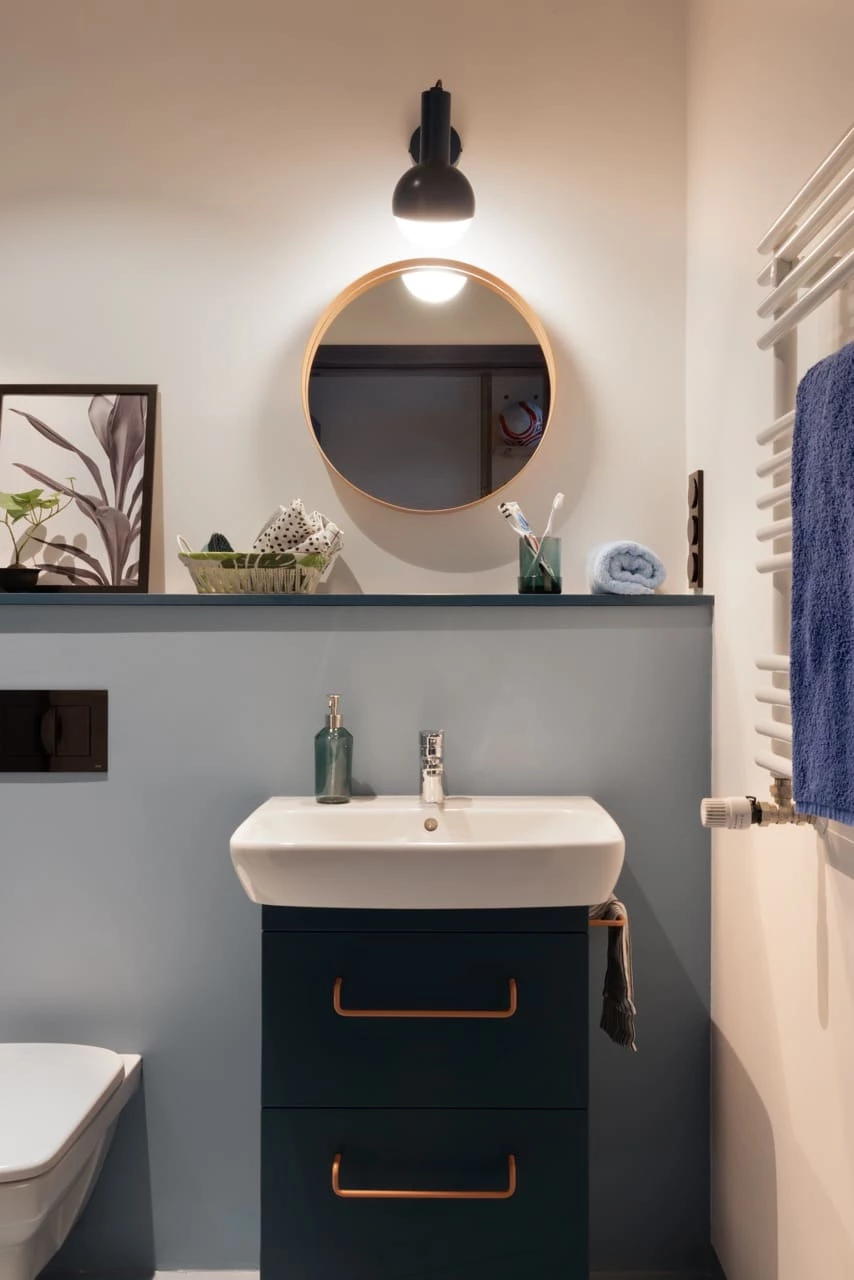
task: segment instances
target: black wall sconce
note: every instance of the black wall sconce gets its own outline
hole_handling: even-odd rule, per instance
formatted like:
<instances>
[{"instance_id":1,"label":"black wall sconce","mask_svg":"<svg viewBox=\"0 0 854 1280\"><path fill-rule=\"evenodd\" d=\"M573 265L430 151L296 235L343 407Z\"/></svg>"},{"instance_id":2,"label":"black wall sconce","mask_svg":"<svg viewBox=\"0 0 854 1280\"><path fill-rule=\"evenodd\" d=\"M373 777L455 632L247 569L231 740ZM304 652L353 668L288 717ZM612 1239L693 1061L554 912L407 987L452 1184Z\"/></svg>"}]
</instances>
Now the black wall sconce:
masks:
<instances>
[{"instance_id":1,"label":"black wall sconce","mask_svg":"<svg viewBox=\"0 0 854 1280\"><path fill-rule=\"evenodd\" d=\"M451 96L438 80L434 87L423 92L421 98L421 127L412 136L409 150L416 162L399 180L393 194L392 211L403 233L413 242L426 249L440 250L455 242L469 226L475 214L475 197L470 183L455 165L462 149L459 137L451 128Z\"/></svg>"}]
</instances>

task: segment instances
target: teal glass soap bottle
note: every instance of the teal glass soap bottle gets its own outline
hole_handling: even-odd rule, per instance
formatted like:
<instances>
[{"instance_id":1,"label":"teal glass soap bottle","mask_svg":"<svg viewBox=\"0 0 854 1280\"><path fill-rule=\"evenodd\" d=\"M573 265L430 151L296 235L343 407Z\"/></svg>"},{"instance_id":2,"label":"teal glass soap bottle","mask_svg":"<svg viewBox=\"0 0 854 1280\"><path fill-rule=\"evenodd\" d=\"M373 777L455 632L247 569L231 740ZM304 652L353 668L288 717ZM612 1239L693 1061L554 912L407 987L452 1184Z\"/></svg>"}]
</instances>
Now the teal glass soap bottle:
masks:
<instances>
[{"instance_id":1,"label":"teal glass soap bottle","mask_svg":"<svg viewBox=\"0 0 854 1280\"><path fill-rule=\"evenodd\" d=\"M315 736L315 795L318 803L336 804L349 802L351 796L353 740L352 734L342 726L342 717L339 710L340 698L338 694L328 695L328 709L325 726Z\"/></svg>"}]
</instances>

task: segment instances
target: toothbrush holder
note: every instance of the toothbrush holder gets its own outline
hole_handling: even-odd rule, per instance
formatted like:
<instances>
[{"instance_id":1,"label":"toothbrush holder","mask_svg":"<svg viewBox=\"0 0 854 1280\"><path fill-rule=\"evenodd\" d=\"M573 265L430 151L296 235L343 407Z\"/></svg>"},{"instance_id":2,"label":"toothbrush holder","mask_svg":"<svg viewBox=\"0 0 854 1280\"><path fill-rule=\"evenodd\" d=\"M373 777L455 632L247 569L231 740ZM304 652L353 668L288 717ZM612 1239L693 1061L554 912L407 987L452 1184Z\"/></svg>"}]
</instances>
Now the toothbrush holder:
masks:
<instances>
[{"instance_id":1,"label":"toothbrush holder","mask_svg":"<svg viewBox=\"0 0 854 1280\"><path fill-rule=\"evenodd\" d=\"M561 567L561 539L557 537L546 537L541 540L539 550L536 554L523 539L519 543L518 591L521 594L560 594L562 590Z\"/></svg>"}]
</instances>

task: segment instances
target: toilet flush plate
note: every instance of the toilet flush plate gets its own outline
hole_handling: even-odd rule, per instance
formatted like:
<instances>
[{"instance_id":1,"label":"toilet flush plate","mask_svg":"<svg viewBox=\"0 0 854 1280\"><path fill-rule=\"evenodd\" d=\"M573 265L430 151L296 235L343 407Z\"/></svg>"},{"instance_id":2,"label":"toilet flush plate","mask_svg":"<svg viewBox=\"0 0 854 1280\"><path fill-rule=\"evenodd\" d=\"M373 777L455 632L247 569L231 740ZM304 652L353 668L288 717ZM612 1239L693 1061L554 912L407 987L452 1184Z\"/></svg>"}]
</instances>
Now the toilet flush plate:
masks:
<instances>
[{"instance_id":1,"label":"toilet flush plate","mask_svg":"<svg viewBox=\"0 0 854 1280\"><path fill-rule=\"evenodd\" d=\"M343 805L321 805L312 797L274 797L258 808L235 831L230 844L233 865L244 890L254 903L279 906L372 909L493 909L592 905L604 901L614 889L623 864L625 841L614 819L592 797L490 796L449 797L442 805L423 805L416 796L360 796Z\"/></svg>"}]
</instances>

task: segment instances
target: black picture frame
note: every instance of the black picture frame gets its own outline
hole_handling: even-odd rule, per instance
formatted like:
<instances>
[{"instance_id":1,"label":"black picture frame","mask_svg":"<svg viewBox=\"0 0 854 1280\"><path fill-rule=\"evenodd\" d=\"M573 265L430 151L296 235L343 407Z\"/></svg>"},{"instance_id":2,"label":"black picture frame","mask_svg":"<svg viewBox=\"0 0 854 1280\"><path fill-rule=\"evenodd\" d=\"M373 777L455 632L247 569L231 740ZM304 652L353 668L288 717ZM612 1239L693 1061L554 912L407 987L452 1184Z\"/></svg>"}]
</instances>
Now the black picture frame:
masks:
<instances>
[{"instance_id":1,"label":"black picture frame","mask_svg":"<svg viewBox=\"0 0 854 1280\"><path fill-rule=\"evenodd\" d=\"M94 575L93 569L81 566L77 571L83 580L77 582L40 584L32 589L34 593L79 592L112 594L121 593L144 593L148 591L150 574L158 389L156 385L115 383L35 384L0 384L0 460L5 466L3 429L8 401L10 397L89 398L87 413L91 422L91 406L96 398L139 397L144 403L144 434L141 457L142 475L137 487L139 491L138 531L139 549L136 565L136 580L131 583L99 583L91 580ZM41 484L43 488L60 487L47 477L31 476L23 469L24 465L16 458L12 465L21 468L22 491L26 483ZM100 444L112 472L113 460L93 426L93 443L96 450ZM76 445L56 445L58 460L65 453L79 454ZM82 475L91 485L93 473L87 463L83 463ZM58 575L59 570L47 564L44 569ZM88 532L85 522L81 530ZM51 528L47 525L48 541Z\"/></svg>"}]
</instances>

